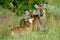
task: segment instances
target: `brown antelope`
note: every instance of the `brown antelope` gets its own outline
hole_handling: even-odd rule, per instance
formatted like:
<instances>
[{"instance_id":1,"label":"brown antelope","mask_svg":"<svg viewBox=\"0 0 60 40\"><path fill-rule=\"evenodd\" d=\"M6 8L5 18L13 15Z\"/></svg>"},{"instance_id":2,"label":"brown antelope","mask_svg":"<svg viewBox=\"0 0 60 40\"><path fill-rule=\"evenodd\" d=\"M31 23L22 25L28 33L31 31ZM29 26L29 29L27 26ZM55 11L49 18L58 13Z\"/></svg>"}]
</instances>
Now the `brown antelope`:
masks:
<instances>
[{"instance_id":1,"label":"brown antelope","mask_svg":"<svg viewBox=\"0 0 60 40\"><path fill-rule=\"evenodd\" d=\"M34 16L33 27L34 30L38 30L37 29L40 25L40 20L39 15L32 15Z\"/></svg>"},{"instance_id":2,"label":"brown antelope","mask_svg":"<svg viewBox=\"0 0 60 40\"><path fill-rule=\"evenodd\" d=\"M14 36L15 35L21 35L25 33L33 31L32 30L32 25L33 19L28 19L26 22L25 19L21 20L22 25L21 23L20 27L13 28L11 31L12 31L12 35ZM22 27L21 28L21 26L22 26Z\"/></svg>"},{"instance_id":3,"label":"brown antelope","mask_svg":"<svg viewBox=\"0 0 60 40\"><path fill-rule=\"evenodd\" d=\"M20 27L29 27L33 25L33 20L35 19L31 18L26 18L28 19L22 19L20 22Z\"/></svg>"},{"instance_id":4,"label":"brown antelope","mask_svg":"<svg viewBox=\"0 0 60 40\"><path fill-rule=\"evenodd\" d=\"M21 28L23 27L16 27L11 30L12 36L15 36L22 35L29 32L29 30L30 32L29 27Z\"/></svg>"},{"instance_id":5,"label":"brown antelope","mask_svg":"<svg viewBox=\"0 0 60 40\"><path fill-rule=\"evenodd\" d=\"M40 29L44 31L46 27L47 21L46 15L46 11L44 10L43 5L40 5L39 9L38 10L38 14L40 15L40 19L41 25Z\"/></svg>"},{"instance_id":6,"label":"brown antelope","mask_svg":"<svg viewBox=\"0 0 60 40\"><path fill-rule=\"evenodd\" d=\"M40 20L39 15L35 15L33 14L34 10L33 12L29 12L31 13L29 14L31 18L34 18L33 23L33 30L37 30L39 23L40 25Z\"/></svg>"}]
</instances>

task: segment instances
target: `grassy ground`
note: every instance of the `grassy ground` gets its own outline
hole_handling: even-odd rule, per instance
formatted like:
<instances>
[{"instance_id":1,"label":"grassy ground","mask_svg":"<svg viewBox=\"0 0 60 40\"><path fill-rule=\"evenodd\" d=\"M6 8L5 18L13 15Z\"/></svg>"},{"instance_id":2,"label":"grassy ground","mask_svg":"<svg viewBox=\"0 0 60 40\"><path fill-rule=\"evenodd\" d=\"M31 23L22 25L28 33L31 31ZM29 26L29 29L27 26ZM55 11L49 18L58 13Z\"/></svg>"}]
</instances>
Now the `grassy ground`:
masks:
<instances>
[{"instance_id":1,"label":"grassy ground","mask_svg":"<svg viewBox=\"0 0 60 40\"><path fill-rule=\"evenodd\" d=\"M60 40L60 17L56 15L52 14L55 13L55 12L48 11L47 13L48 23L47 27L48 27L47 31L49 31L45 33L41 31L37 32L33 32L20 36L16 37L12 37L11 33L11 29L15 27L19 26L19 22L22 17L21 16L17 17L14 12L11 12L10 10L2 8L0 8L0 40ZM10 24L10 28L9 26Z\"/></svg>"}]
</instances>

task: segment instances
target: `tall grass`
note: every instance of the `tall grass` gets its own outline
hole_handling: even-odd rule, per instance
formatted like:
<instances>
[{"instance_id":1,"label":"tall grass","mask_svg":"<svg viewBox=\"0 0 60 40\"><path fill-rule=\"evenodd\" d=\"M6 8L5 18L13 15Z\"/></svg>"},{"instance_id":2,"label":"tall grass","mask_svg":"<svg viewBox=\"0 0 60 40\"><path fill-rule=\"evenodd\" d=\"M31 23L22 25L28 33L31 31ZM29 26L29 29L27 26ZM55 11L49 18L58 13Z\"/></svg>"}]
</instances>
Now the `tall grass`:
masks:
<instances>
[{"instance_id":1,"label":"tall grass","mask_svg":"<svg viewBox=\"0 0 60 40\"><path fill-rule=\"evenodd\" d=\"M25 34L21 36L17 36L17 37L12 37L12 35L11 35L11 30L12 28L19 26L19 21L20 21L21 17L19 16L18 18L14 13L14 12L11 12L10 10L1 8L2 10L0 11L0 14L1 16L0 17L2 17L2 18L0 18L1 19L3 18L3 21L1 21L1 23L0 23L0 40L60 40L60 19L58 19L58 17L56 17L53 15L53 12L47 12L47 18L48 18L48 25L47 25L48 29L47 29L47 32L45 33L41 31L38 32L31 32L32 33ZM7 23L6 24L3 22L4 20L7 20L6 22L8 21L8 22L11 22L10 24ZM8 26L11 25L11 27ZM9 18L10 20L8 20ZM3 15L5 15L3 16ZM4 13L5 13L5 14ZM8 16L9 15L9 16ZM23 16L22 16L23 17ZM5 17L6 17L6 18ZM11 19L10 18L11 18ZM11 22L12 21L12 22ZM3 22L3 23L2 23Z\"/></svg>"},{"instance_id":2,"label":"tall grass","mask_svg":"<svg viewBox=\"0 0 60 40\"><path fill-rule=\"evenodd\" d=\"M47 32L45 33L41 31L39 31L35 32L37 31L33 32L19 36L15 37L12 37L11 33L11 29L15 27L19 26L19 23L21 19L25 17L25 16L21 15L23 16L16 16L16 13L11 11L11 10L3 8L0 7L0 40L60 40L60 14L59 16L60 12L59 9L60 11L59 2L59 1L56 3L55 4L56 0L47 0L49 4L48 5L47 15L46 13L48 21L47 28ZM22 4L18 7L17 11L18 13L22 13L21 12L25 15L24 13L24 9L26 9L26 5L25 8L23 4ZM32 10L32 8L30 9L29 7L29 10ZM20 8L21 6L21 10ZM10 24L10 28L9 26ZM22 5L23 5L23 6L22 7Z\"/></svg>"}]
</instances>

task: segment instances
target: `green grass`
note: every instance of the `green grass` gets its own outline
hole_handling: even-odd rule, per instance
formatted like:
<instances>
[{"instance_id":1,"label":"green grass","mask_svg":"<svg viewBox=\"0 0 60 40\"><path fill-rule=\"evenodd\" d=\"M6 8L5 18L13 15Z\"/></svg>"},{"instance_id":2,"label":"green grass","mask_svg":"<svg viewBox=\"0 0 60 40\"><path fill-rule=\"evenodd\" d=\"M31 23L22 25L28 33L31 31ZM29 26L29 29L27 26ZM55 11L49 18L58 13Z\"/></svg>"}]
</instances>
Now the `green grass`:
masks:
<instances>
[{"instance_id":1,"label":"green grass","mask_svg":"<svg viewBox=\"0 0 60 40\"><path fill-rule=\"evenodd\" d=\"M47 13L47 18L48 18L48 25L47 25L48 29L47 29L47 32L45 33L41 31L38 31L38 32L31 32L31 33L25 34L21 36L17 36L17 37L12 37L12 35L11 35L11 30L12 28L19 26L19 21L20 21L20 19L25 18L23 16L16 16L16 14L10 10L7 9L4 9L4 8L0 8L0 40L60 40L60 17L58 16L59 14L57 14L57 11L56 12L55 11L53 12L49 10ZM8 26L11 25L11 27ZM56 14L53 13L56 13ZM57 15L56 14L57 14ZM57 16L58 16L58 17Z\"/></svg>"}]
</instances>

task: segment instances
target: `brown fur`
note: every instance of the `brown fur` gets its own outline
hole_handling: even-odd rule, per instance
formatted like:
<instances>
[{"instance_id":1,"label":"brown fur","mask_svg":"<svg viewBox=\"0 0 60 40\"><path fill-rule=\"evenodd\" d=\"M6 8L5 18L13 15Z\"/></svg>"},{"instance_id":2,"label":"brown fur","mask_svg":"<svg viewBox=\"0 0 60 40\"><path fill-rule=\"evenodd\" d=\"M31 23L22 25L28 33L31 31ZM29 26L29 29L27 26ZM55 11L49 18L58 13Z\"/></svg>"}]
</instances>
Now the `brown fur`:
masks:
<instances>
[{"instance_id":1,"label":"brown fur","mask_svg":"<svg viewBox=\"0 0 60 40\"><path fill-rule=\"evenodd\" d=\"M16 36L21 35L30 31L29 28L30 27L21 28L23 27L16 27L12 29L11 28L12 36Z\"/></svg>"},{"instance_id":2,"label":"brown fur","mask_svg":"<svg viewBox=\"0 0 60 40\"><path fill-rule=\"evenodd\" d=\"M31 13L30 11L30 18L34 18L33 23L33 30L37 30L38 26L39 24L40 26L40 20L39 15L33 15L32 11Z\"/></svg>"},{"instance_id":3,"label":"brown fur","mask_svg":"<svg viewBox=\"0 0 60 40\"><path fill-rule=\"evenodd\" d=\"M25 19L22 19L20 22L20 27L29 27L30 23L28 20L26 22Z\"/></svg>"},{"instance_id":4,"label":"brown fur","mask_svg":"<svg viewBox=\"0 0 60 40\"><path fill-rule=\"evenodd\" d=\"M47 23L46 11L43 9L43 6L41 6L38 11L40 12L41 10L43 12L43 16L40 16L40 21L41 25L40 29L43 31L45 31Z\"/></svg>"},{"instance_id":5,"label":"brown fur","mask_svg":"<svg viewBox=\"0 0 60 40\"><path fill-rule=\"evenodd\" d=\"M37 30L39 23L40 25L40 20L39 15L32 15L34 16L33 27L34 25L33 29L36 30Z\"/></svg>"},{"instance_id":6,"label":"brown fur","mask_svg":"<svg viewBox=\"0 0 60 40\"><path fill-rule=\"evenodd\" d=\"M33 31L32 30L32 21L34 20L29 18L26 22L25 19L22 19L20 22L20 27L16 27L11 30L12 32L13 37L14 35L18 35L21 34L19 35L29 32Z\"/></svg>"}]
</instances>

